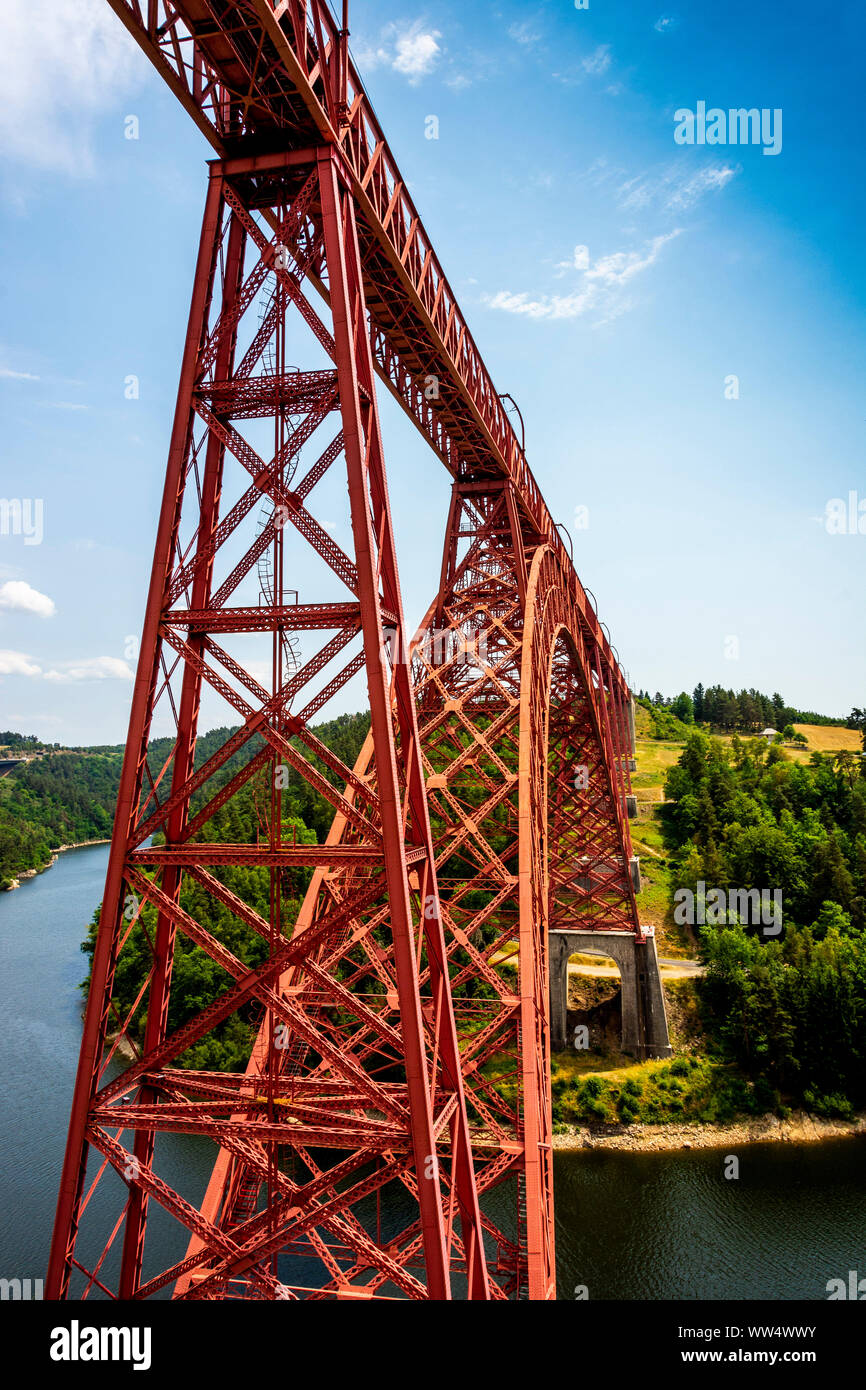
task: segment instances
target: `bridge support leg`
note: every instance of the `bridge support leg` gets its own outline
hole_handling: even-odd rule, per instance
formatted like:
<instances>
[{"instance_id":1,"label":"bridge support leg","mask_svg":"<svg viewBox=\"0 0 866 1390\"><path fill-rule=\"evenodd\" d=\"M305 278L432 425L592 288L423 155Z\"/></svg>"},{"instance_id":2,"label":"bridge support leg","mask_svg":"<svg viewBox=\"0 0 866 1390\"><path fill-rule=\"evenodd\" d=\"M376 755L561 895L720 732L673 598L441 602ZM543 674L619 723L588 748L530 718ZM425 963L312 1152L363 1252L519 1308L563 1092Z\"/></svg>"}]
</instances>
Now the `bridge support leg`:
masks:
<instances>
[{"instance_id":1,"label":"bridge support leg","mask_svg":"<svg viewBox=\"0 0 866 1390\"><path fill-rule=\"evenodd\" d=\"M652 935L641 942L634 941L634 954L637 978L641 1038L639 1055L646 1057L664 1057L672 1054L669 1038L664 998L655 939Z\"/></svg>"},{"instance_id":2,"label":"bridge support leg","mask_svg":"<svg viewBox=\"0 0 866 1390\"><path fill-rule=\"evenodd\" d=\"M576 949L572 941L573 933L552 931L548 933L549 951L550 1019L551 1050L555 1052L564 1051L570 1046L567 1032L568 990L568 966L570 954Z\"/></svg>"},{"instance_id":3,"label":"bridge support leg","mask_svg":"<svg viewBox=\"0 0 866 1390\"><path fill-rule=\"evenodd\" d=\"M665 1007L655 942L652 936L639 943L632 933L586 931L552 931L548 933L549 949L551 1042L552 1051L565 1051L570 1045L567 1026L569 958L576 953L603 955L613 959L619 968L622 984L622 1050L641 1058L670 1056L672 1052L669 1040Z\"/></svg>"},{"instance_id":4,"label":"bridge support leg","mask_svg":"<svg viewBox=\"0 0 866 1390\"><path fill-rule=\"evenodd\" d=\"M639 894L642 890L642 882L640 868L640 860L638 856L632 856L629 862L629 869L631 877L632 886L635 894Z\"/></svg>"}]
</instances>

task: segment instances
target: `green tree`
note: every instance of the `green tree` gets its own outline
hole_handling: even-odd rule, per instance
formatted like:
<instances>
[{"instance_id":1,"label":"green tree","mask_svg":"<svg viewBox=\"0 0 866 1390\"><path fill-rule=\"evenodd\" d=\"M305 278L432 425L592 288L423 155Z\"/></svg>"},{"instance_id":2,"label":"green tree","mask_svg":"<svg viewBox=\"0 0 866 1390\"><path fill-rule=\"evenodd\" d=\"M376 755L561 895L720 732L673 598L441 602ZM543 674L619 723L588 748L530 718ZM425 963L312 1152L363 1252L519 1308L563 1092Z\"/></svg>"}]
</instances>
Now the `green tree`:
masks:
<instances>
[{"instance_id":1,"label":"green tree","mask_svg":"<svg viewBox=\"0 0 866 1390\"><path fill-rule=\"evenodd\" d=\"M850 716L847 722L848 727L860 730L862 738L863 750L866 754L866 708L854 707Z\"/></svg>"},{"instance_id":2,"label":"green tree","mask_svg":"<svg viewBox=\"0 0 866 1390\"><path fill-rule=\"evenodd\" d=\"M695 712L693 700L686 692L682 692L673 701L671 707L672 713L685 724L694 724Z\"/></svg>"}]
</instances>

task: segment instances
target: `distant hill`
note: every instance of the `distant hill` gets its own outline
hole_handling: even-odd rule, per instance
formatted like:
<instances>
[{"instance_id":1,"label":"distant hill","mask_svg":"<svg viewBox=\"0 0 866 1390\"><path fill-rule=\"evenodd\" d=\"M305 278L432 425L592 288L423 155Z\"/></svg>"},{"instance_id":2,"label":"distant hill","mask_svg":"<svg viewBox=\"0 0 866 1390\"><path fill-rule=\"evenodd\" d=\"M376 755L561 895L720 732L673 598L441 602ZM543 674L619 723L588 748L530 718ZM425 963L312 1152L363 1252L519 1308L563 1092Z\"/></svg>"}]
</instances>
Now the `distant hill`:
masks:
<instances>
[{"instance_id":1,"label":"distant hill","mask_svg":"<svg viewBox=\"0 0 866 1390\"><path fill-rule=\"evenodd\" d=\"M44 868L60 845L107 838L111 832L123 753L117 750L111 753L55 753L24 763L0 779L0 889L5 888L22 872Z\"/></svg>"},{"instance_id":2,"label":"distant hill","mask_svg":"<svg viewBox=\"0 0 866 1390\"><path fill-rule=\"evenodd\" d=\"M7 888L23 872L45 868L60 845L105 839L111 834L124 750L122 744L57 752L40 745L41 757L17 767L0 780L0 889ZM286 800L295 815L322 841L331 825L332 808L293 770L289 775ZM352 767L369 728L369 713L343 716L317 727L317 736ZM206 788L208 798L262 748L262 740L255 736L222 767ZM227 742L234 729L221 727L198 738L195 766L199 767ZM170 754L173 741L167 738L153 741L148 750L152 772L162 767ZM33 740L5 731L0 741L16 750L33 748Z\"/></svg>"},{"instance_id":3,"label":"distant hill","mask_svg":"<svg viewBox=\"0 0 866 1390\"><path fill-rule=\"evenodd\" d=\"M700 682L691 694L684 692L669 698L657 691L653 697L648 691L640 691L636 699L645 706L662 714L671 715L687 725L696 724L714 732L759 732L768 726L780 731L788 726L800 723L818 726L858 727L856 719L862 712L855 709L847 722L844 716L825 715L789 706L778 692L770 696L755 689L735 691L718 685L706 687Z\"/></svg>"}]
</instances>

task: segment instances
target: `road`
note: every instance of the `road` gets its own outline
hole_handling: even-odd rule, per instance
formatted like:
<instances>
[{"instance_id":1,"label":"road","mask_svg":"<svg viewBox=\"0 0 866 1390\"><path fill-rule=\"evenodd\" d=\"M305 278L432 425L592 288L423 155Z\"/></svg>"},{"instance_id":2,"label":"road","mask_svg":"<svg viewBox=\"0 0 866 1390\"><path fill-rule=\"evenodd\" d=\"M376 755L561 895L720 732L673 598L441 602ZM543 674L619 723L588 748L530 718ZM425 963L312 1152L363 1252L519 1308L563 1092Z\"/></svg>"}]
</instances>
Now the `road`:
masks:
<instances>
[{"instance_id":1,"label":"road","mask_svg":"<svg viewBox=\"0 0 866 1390\"><path fill-rule=\"evenodd\" d=\"M695 978L704 975L705 969L699 961L670 958L660 958L659 963L662 968L663 979ZM569 974L601 978L618 978L620 973L616 966L579 964L569 963Z\"/></svg>"}]
</instances>

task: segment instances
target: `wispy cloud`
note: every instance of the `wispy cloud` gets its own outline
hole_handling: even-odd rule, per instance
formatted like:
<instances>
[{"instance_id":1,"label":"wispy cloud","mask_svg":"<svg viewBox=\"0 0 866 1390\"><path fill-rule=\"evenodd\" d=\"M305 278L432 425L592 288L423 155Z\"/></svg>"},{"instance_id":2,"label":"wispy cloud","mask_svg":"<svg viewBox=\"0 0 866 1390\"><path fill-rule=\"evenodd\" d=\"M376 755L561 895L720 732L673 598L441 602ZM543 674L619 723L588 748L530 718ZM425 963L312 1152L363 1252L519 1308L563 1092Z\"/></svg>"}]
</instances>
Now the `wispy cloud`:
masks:
<instances>
[{"instance_id":1,"label":"wispy cloud","mask_svg":"<svg viewBox=\"0 0 866 1390\"><path fill-rule=\"evenodd\" d=\"M604 74L609 68L611 63L610 46L605 44L597 47L592 54L582 60L582 65L585 71L590 74Z\"/></svg>"},{"instance_id":2,"label":"wispy cloud","mask_svg":"<svg viewBox=\"0 0 866 1390\"><path fill-rule=\"evenodd\" d=\"M391 22L381 32L378 41L373 44L361 45L357 53L359 65L362 71L369 71L377 67L386 66L407 77L411 85L415 85L425 76L432 72L443 51L440 43L441 35L440 31L427 27L421 20L410 24Z\"/></svg>"},{"instance_id":3,"label":"wispy cloud","mask_svg":"<svg viewBox=\"0 0 866 1390\"><path fill-rule=\"evenodd\" d=\"M682 230L678 228L670 232L654 237L641 251L619 252L604 257L585 271L586 279L613 286L622 285L656 262L663 246L680 235Z\"/></svg>"},{"instance_id":4,"label":"wispy cloud","mask_svg":"<svg viewBox=\"0 0 866 1390\"><path fill-rule=\"evenodd\" d=\"M136 80L141 68L134 42L103 0L76 0L75 5L58 5L55 0L3 0L3 42L0 46L0 148L6 161L85 176L94 172L92 130L95 119L107 110Z\"/></svg>"},{"instance_id":5,"label":"wispy cloud","mask_svg":"<svg viewBox=\"0 0 866 1390\"><path fill-rule=\"evenodd\" d=\"M664 33L669 32L677 27L679 22L676 16L666 14L661 16L655 21L654 28L658 33Z\"/></svg>"},{"instance_id":6,"label":"wispy cloud","mask_svg":"<svg viewBox=\"0 0 866 1390\"><path fill-rule=\"evenodd\" d=\"M610 44L601 44L585 56L577 58L566 66L551 72L552 79L567 86L580 85L589 78L602 77L610 71L613 61L613 57ZM609 95L617 95L624 89L622 81L612 79L604 89Z\"/></svg>"},{"instance_id":7,"label":"wispy cloud","mask_svg":"<svg viewBox=\"0 0 866 1390\"><path fill-rule=\"evenodd\" d=\"M8 368L0 367L0 379L23 381L40 381L39 377L31 373L18 371Z\"/></svg>"},{"instance_id":8,"label":"wispy cloud","mask_svg":"<svg viewBox=\"0 0 866 1390\"><path fill-rule=\"evenodd\" d=\"M534 319L565 319L578 317L590 308L592 301L588 291L567 296L556 295L533 298L526 292L515 293L503 290L484 298L490 308L515 315L519 315Z\"/></svg>"},{"instance_id":9,"label":"wispy cloud","mask_svg":"<svg viewBox=\"0 0 866 1390\"><path fill-rule=\"evenodd\" d=\"M570 320L592 313L597 315L596 326L606 323L628 311L633 305L623 292L633 279L655 263L665 245L681 234L682 229L676 228L670 232L653 238L640 249L610 254L592 262L586 247L576 247L573 262L560 262L558 268L574 268L581 276L578 286L571 294L542 295L534 297L528 293L503 290L485 297L485 302L492 309L537 320Z\"/></svg>"},{"instance_id":10,"label":"wispy cloud","mask_svg":"<svg viewBox=\"0 0 866 1390\"><path fill-rule=\"evenodd\" d=\"M535 24L528 20L521 23L512 24L507 31L509 37L518 44L525 47L531 47L540 41L542 36Z\"/></svg>"},{"instance_id":11,"label":"wispy cloud","mask_svg":"<svg viewBox=\"0 0 866 1390\"><path fill-rule=\"evenodd\" d=\"M0 585L0 610L14 612L31 613L43 618L49 618L56 614L56 605L50 597L39 592L22 580L11 580Z\"/></svg>"},{"instance_id":12,"label":"wispy cloud","mask_svg":"<svg viewBox=\"0 0 866 1390\"><path fill-rule=\"evenodd\" d=\"M106 656L59 663L58 667L44 672L45 680L63 684L111 679L134 680L134 672L126 662L118 658Z\"/></svg>"},{"instance_id":13,"label":"wispy cloud","mask_svg":"<svg viewBox=\"0 0 866 1390\"><path fill-rule=\"evenodd\" d=\"M617 200L621 207L632 211L653 206L680 213L693 207L707 194L720 191L740 172L740 165L718 164L695 170L677 164L629 178L617 188Z\"/></svg>"},{"instance_id":14,"label":"wispy cloud","mask_svg":"<svg viewBox=\"0 0 866 1390\"><path fill-rule=\"evenodd\" d=\"M699 172L675 189L669 198L666 205L670 210L681 211L690 208L707 193L721 190L739 173L739 166L726 165L707 168Z\"/></svg>"},{"instance_id":15,"label":"wispy cloud","mask_svg":"<svg viewBox=\"0 0 866 1390\"><path fill-rule=\"evenodd\" d=\"M132 681L135 673L124 660L108 656L104 656L59 662L52 668L45 670L27 654L11 650L0 650L0 676L18 675L33 678L40 678L55 684L72 684L110 680Z\"/></svg>"}]
</instances>

